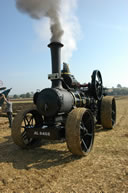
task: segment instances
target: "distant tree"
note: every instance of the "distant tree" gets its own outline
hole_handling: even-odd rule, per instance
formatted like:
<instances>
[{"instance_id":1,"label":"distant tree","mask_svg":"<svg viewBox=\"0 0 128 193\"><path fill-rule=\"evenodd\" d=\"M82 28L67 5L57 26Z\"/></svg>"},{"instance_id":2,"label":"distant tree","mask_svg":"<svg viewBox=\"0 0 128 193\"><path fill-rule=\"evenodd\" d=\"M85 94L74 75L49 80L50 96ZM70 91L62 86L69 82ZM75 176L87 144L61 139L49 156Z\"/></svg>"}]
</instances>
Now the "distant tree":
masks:
<instances>
[{"instance_id":1,"label":"distant tree","mask_svg":"<svg viewBox=\"0 0 128 193\"><path fill-rule=\"evenodd\" d=\"M34 93L35 92L31 91L31 97L33 97Z\"/></svg>"},{"instance_id":2,"label":"distant tree","mask_svg":"<svg viewBox=\"0 0 128 193\"><path fill-rule=\"evenodd\" d=\"M27 96L25 94L21 94L20 97L21 98L25 98Z\"/></svg>"},{"instance_id":3,"label":"distant tree","mask_svg":"<svg viewBox=\"0 0 128 193\"><path fill-rule=\"evenodd\" d=\"M16 94L14 94L13 97L15 99L17 99L19 96Z\"/></svg>"},{"instance_id":4,"label":"distant tree","mask_svg":"<svg viewBox=\"0 0 128 193\"><path fill-rule=\"evenodd\" d=\"M26 98L30 98L31 96L31 95L28 91L26 94Z\"/></svg>"},{"instance_id":5,"label":"distant tree","mask_svg":"<svg viewBox=\"0 0 128 193\"><path fill-rule=\"evenodd\" d=\"M117 88L122 88L121 84L117 84Z\"/></svg>"}]
</instances>

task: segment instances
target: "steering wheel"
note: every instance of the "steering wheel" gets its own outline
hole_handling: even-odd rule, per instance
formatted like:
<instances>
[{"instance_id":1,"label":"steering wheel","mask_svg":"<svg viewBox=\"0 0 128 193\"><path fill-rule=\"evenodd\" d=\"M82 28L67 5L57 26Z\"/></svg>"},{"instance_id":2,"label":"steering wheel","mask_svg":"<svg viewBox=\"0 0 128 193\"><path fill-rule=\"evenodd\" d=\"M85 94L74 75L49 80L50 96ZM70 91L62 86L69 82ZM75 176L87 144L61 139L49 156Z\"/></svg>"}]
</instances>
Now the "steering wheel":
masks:
<instances>
[{"instance_id":1,"label":"steering wheel","mask_svg":"<svg viewBox=\"0 0 128 193\"><path fill-rule=\"evenodd\" d=\"M92 94L96 100L101 100L102 96L103 88L102 81L102 77L100 71L96 70L94 70L91 77L92 79L91 86L92 90L91 88Z\"/></svg>"}]
</instances>

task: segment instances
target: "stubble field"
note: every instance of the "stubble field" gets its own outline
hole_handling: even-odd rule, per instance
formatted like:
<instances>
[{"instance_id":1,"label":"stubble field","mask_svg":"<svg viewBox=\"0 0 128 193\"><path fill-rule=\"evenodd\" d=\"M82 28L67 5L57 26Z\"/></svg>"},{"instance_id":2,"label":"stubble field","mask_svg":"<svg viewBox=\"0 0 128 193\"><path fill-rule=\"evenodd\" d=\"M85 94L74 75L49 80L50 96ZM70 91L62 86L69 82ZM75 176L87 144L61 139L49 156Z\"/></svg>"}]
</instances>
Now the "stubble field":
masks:
<instances>
[{"instance_id":1,"label":"stubble field","mask_svg":"<svg viewBox=\"0 0 128 193\"><path fill-rule=\"evenodd\" d=\"M117 124L113 130L104 130L100 127L96 128L94 144L93 148L91 152L87 157L79 158L72 155L68 150L65 142L58 142L58 141L43 143L42 141L42 146L39 148L24 150L21 149L14 144L11 138L11 132L9 127L8 129L8 119L5 117L0 117L0 193L85 193L128 193L128 97L123 97L116 100L117 106Z\"/></svg>"}]
</instances>

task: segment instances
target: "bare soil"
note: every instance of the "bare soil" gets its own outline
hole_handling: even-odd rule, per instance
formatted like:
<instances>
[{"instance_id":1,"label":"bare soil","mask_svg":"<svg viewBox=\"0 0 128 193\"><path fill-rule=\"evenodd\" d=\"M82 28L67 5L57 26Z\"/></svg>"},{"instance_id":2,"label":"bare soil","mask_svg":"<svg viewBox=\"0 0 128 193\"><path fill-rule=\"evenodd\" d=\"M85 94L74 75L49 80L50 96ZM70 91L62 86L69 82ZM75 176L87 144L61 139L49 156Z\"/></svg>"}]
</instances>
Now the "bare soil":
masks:
<instances>
[{"instance_id":1,"label":"bare soil","mask_svg":"<svg viewBox=\"0 0 128 193\"><path fill-rule=\"evenodd\" d=\"M117 123L114 129L110 130L105 130L101 127L96 127L95 138L93 149L90 154L86 157L80 158L73 156L68 150L65 142L60 142L56 141L52 142L42 142L42 147L29 150L23 150L16 146L13 142L11 138L11 132L9 127L8 129L8 119L5 117L0 117L0 193L127 193L128 191L128 97L118 98L117 103Z\"/></svg>"}]
</instances>

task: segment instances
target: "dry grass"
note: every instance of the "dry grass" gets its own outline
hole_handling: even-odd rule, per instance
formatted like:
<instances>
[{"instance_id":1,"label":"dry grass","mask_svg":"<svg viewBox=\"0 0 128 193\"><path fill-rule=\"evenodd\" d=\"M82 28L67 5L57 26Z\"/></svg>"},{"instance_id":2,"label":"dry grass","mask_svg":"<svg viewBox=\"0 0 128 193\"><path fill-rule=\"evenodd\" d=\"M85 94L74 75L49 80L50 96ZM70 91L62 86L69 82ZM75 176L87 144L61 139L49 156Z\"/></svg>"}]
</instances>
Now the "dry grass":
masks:
<instances>
[{"instance_id":1,"label":"dry grass","mask_svg":"<svg viewBox=\"0 0 128 193\"><path fill-rule=\"evenodd\" d=\"M117 124L113 130L104 130L98 127L95 134L95 140L93 149L91 153L86 157L81 158L75 157L69 152L65 143L63 142L44 142L44 145L40 148L33 149L29 150L22 150L17 147L12 141L10 136L10 132L6 118L1 118L0 125L0 129L1 133L0 138L0 190L1 193L47 193L93 193L128 193L128 98L117 99Z\"/></svg>"}]
</instances>

